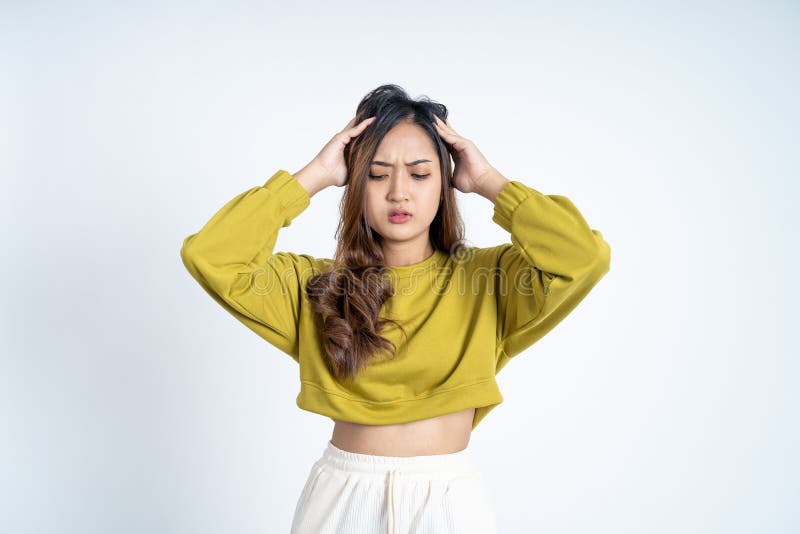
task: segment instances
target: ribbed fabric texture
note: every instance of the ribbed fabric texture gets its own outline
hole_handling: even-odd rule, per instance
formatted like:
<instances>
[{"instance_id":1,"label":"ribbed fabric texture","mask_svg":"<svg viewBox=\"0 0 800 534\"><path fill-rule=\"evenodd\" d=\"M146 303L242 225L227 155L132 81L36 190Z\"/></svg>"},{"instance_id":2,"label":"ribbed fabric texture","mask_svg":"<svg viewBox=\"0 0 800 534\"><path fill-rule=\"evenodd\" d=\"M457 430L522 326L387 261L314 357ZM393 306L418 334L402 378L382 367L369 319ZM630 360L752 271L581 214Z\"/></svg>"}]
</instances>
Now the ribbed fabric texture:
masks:
<instances>
[{"instance_id":1,"label":"ribbed fabric texture","mask_svg":"<svg viewBox=\"0 0 800 534\"><path fill-rule=\"evenodd\" d=\"M189 272L217 303L255 333L299 363L300 389L296 401L299 408L335 419L365 424L391 424L423 419L475 407L474 428L503 399L495 378L500 369L561 322L610 269L610 247L599 230L591 228L569 198L559 195L546 195L518 181L509 181L496 197L492 220L509 233L511 242L489 247L471 247L457 258L440 249L418 264L388 268L396 292L385 304L380 316L401 321L408 338L392 323L380 333L399 347L393 359L388 352L379 353L351 386L339 381L327 369L322 340L304 289L309 278L331 266L332 260L297 251L274 252L278 232L309 206L310 196L289 172L280 169L261 186L253 187L230 200L196 233L184 238L180 256Z\"/></svg>"},{"instance_id":2,"label":"ribbed fabric texture","mask_svg":"<svg viewBox=\"0 0 800 534\"><path fill-rule=\"evenodd\" d=\"M468 449L449 454L403 457L369 455L340 450L329 441L321 458L314 463L295 508L291 534L492 534L496 533L496 519L493 501L483 478Z\"/></svg>"}]
</instances>

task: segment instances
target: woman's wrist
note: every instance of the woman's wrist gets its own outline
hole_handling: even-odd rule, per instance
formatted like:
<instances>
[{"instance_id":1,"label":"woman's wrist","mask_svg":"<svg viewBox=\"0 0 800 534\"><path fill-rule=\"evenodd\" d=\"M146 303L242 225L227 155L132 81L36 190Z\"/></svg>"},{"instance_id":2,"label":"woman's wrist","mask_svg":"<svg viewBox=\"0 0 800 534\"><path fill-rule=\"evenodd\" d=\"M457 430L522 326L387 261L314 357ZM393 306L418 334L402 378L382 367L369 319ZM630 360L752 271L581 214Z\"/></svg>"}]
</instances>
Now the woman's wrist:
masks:
<instances>
[{"instance_id":1,"label":"woman's wrist","mask_svg":"<svg viewBox=\"0 0 800 534\"><path fill-rule=\"evenodd\" d=\"M323 189L329 185L325 182L326 178L324 173L320 171L317 167L310 163L298 171L292 174L305 189L311 197L319 191Z\"/></svg>"},{"instance_id":2,"label":"woman's wrist","mask_svg":"<svg viewBox=\"0 0 800 534\"><path fill-rule=\"evenodd\" d=\"M481 177L481 181L477 186L475 192L494 203L498 195L502 190L510 181L498 171L492 167L486 175Z\"/></svg>"}]
</instances>

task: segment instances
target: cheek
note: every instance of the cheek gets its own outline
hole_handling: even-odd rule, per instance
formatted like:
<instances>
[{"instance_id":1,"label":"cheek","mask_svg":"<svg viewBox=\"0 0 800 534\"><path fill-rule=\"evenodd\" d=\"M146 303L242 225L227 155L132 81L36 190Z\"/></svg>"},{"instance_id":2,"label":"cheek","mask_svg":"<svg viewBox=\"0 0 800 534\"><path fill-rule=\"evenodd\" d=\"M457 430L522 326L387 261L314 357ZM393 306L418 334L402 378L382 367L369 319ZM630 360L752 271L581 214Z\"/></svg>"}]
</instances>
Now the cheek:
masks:
<instances>
[{"instance_id":1,"label":"cheek","mask_svg":"<svg viewBox=\"0 0 800 534\"><path fill-rule=\"evenodd\" d=\"M430 215L431 218L433 218L438 210L441 203L440 192L432 193L427 199L427 203L426 210Z\"/></svg>"},{"instance_id":2,"label":"cheek","mask_svg":"<svg viewBox=\"0 0 800 534\"><path fill-rule=\"evenodd\" d=\"M371 226L375 226L377 221L376 213L375 215L371 210L367 210L366 216L368 224Z\"/></svg>"},{"instance_id":3,"label":"cheek","mask_svg":"<svg viewBox=\"0 0 800 534\"><path fill-rule=\"evenodd\" d=\"M367 197L365 211L365 216L369 224L374 226L380 214L377 211L376 204L375 200L371 198L368 194Z\"/></svg>"}]
</instances>

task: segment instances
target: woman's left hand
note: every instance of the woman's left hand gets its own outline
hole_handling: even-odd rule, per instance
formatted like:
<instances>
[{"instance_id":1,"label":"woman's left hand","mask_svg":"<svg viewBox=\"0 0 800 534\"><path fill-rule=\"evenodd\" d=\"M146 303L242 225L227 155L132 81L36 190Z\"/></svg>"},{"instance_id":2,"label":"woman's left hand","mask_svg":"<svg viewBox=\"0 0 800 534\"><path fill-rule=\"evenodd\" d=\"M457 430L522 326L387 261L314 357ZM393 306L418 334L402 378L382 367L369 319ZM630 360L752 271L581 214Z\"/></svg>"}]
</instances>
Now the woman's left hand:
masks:
<instances>
[{"instance_id":1,"label":"woman's left hand","mask_svg":"<svg viewBox=\"0 0 800 534\"><path fill-rule=\"evenodd\" d=\"M439 117L434 115L434 123L440 136L445 142L449 149L455 163L452 185L465 194L478 190L485 179L494 169L472 141L461 136L455 132L449 122L442 121Z\"/></svg>"}]
</instances>

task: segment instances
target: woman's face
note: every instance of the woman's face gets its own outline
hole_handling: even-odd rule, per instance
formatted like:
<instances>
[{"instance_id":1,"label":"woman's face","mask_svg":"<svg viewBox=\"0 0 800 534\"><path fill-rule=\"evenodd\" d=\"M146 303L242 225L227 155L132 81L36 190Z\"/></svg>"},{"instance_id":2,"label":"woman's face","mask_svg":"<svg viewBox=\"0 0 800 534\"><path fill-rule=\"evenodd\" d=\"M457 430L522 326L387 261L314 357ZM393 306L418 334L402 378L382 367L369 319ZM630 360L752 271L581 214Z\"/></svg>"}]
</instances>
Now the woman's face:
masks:
<instances>
[{"instance_id":1,"label":"woman's face","mask_svg":"<svg viewBox=\"0 0 800 534\"><path fill-rule=\"evenodd\" d=\"M368 225L383 237L384 252L388 249L413 256L422 256L431 249L429 242L429 228L438 210L442 190L439 157L430 138L419 125L405 121L397 124L385 135L377 149L371 165L366 187L366 214ZM389 218L395 209L404 210L411 215L404 220Z\"/></svg>"}]
</instances>

